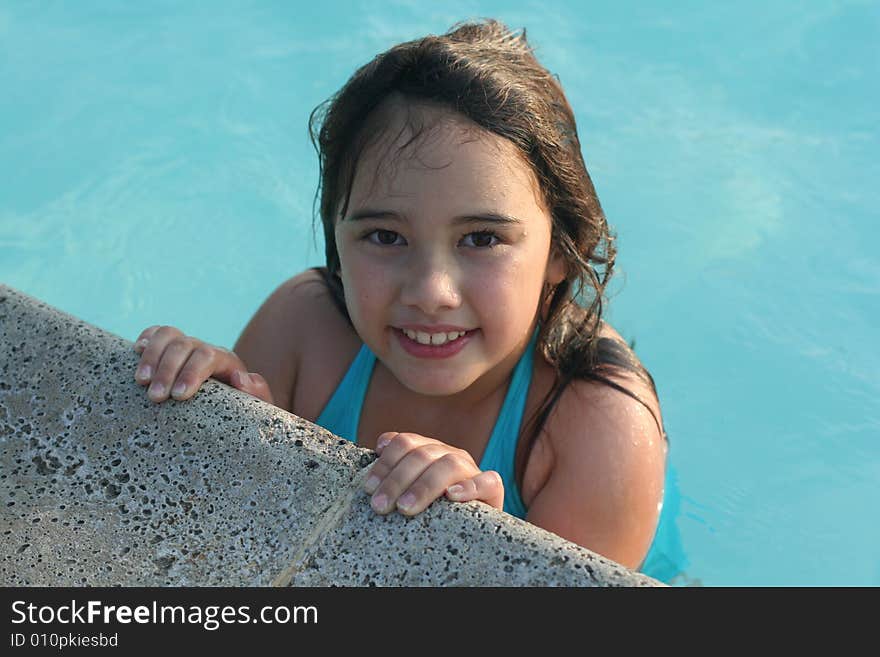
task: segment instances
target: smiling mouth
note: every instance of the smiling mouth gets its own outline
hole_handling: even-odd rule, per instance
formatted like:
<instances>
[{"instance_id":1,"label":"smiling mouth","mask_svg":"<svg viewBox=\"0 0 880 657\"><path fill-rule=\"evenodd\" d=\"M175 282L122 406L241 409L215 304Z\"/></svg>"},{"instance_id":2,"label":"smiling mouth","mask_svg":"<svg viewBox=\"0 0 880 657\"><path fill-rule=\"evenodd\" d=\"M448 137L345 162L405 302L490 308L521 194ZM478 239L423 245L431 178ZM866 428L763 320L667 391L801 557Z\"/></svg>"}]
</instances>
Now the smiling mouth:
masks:
<instances>
[{"instance_id":1,"label":"smiling mouth","mask_svg":"<svg viewBox=\"0 0 880 657\"><path fill-rule=\"evenodd\" d=\"M468 344L479 329L474 329L463 331L451 331L431 333L409 329L395 328L393 330L398 339L401 346L409 355L417 358L438 359L445 359L456 355Z\"/></svg>"},{"instance_id":2,"label":"smiling mouth","mask_svg":"<svg viewBox=\"0 0 880 657\"><path fill-rule=\"evenodd\" d=\"M468 331L461 331L439 332L431 333L402 328L404 329L398 329L409 339L422 345L431 346L441 346L457 340L468 333Z\"/></svg>"}]
</instances>

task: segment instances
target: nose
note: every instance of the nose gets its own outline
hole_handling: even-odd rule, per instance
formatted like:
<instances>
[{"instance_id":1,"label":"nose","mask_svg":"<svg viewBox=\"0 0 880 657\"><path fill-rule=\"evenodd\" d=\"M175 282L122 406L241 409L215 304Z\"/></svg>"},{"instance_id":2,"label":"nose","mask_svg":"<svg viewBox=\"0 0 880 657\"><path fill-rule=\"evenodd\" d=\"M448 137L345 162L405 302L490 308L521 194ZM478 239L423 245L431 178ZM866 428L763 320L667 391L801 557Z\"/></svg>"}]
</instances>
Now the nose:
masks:
<instances>
[{"instance_id":1,"label":"nose","mask_svg":"<svg viewBox=\"0 0 880 657\"><path fill-rule=\"evenodd\" d=\"M417 308L426 315L435 316L443 311L457 308L462 302L455 267L443 259L421 254L414 258L412 264L404 269L404 278L401 284L400 300L402 304Z\"/></svg>"}]
</instances>

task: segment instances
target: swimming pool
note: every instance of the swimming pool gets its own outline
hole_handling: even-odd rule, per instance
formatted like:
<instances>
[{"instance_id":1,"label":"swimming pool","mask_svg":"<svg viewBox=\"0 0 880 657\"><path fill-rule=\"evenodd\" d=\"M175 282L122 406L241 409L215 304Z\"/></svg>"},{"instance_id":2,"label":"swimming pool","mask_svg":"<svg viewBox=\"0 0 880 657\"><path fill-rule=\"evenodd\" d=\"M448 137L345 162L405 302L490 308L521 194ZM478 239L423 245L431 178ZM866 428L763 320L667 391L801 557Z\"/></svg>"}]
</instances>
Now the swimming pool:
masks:
<instances>
[{"instance_id":1,"label":"swimming pool","mask_svg":"<svg viewBox=\"0 0 880 657\"><path fill-rule=\"evenodd\" d=\"M248 318L279 281L322 260L322 243L310 226L318 166L306 130L309 111L337 89L357 66L396 41L446 29L458 19L493 15L514 27L525 26L541 60L562 79L578 118L584 154L609 220L618 233L619 275L612 287L609 320L631 341L657 381L672 447L675 523L683 552L675 585L880 585L880 527L874 509L880 502L880 359L871 339L880 321L880 264L871 247L880 237L876 222L878 134L876 116L880 10L875 2L743 3L725 8L678 2L672 10L621 2L584 11L580 2L449 2L425 12L423 3L210 3L150 3L150 8L113 3L5 5L0 19L0 280L130 340L149 323L170 323L211 342L231 346Z\"/></svg>"}]
</instances>

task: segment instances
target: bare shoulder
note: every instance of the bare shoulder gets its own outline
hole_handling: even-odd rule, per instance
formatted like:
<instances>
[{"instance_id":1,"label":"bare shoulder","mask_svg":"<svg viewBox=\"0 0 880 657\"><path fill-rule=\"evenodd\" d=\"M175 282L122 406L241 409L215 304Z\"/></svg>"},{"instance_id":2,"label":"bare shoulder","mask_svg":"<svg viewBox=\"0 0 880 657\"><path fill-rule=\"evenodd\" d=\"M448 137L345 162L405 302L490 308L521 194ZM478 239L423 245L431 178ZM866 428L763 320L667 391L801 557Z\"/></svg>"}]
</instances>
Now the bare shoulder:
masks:
<instances>
[{"instance_id":1,"label":"bare shoulder","mask_svg":"<svg viewBox=\"0 0 880 657\"><path fill-rule=\"evenodd\" d=\"M619 371L609 377L616 383L624 387L639 398L653 413L656 419L655 424L663 427L661 408L655 391L649 383L634 373L630 372ZM608 338L617 342L637 360L638 358L618 332L609 324L603 321L600 326L599 337Z\"/></svg>"},{"instance_id":2,"label":"bare shoulder","mask_svg":"<svg viewBox=\"0 0 880 657\"><path fill-rule=\"evenodd\" d=\"M552 467L543 485L532 500L529 511L530 521L627 566L636 568L645 557L655 530L662 498L667 446L658 426L659 408L650 385L635 375L621 374L613 380L655 408L658 422L645 405L618 389L598 381L578 380L571 383L562 394L542 433L552 457ZM624 342L611 327L603 328L601 335Z\"/></svg>"},{"instance_id":3,"label":"bare shoulder","mask_svg":"<svg viewBox=\"0 0 880 657\"><path fill-rule=\"evenodd\" d=\"M627 446L650 445L665 458L666 443L661 434L662 416L659 403L653 388L646 380L632 372L618 370L613 373L604 373L619 389L599 381L580 379L573 381L564 391L552 417L550 438L554 451L575 449L610 450L612 454L626 450ZM619 342L626 350L630 349L618 332L608 324L603 322L599 335ZM584 434L594 437L584 441ZM583 427L580 432L574 431L575 427Z\"/></svg>"},{"instance_id":4,"label":"bare shoulder","mask_svg":"<svg viewBox=\"0 0 880 657\"><path fill-rule=\"evenodd\" d=\"M665 459L666 445L654 416L645 405L623 392L600 382L588 380L576 380L567 387L548 423L548 438L557 457L572 454L588 455L601 460L618 460L622 457L659 457ZM634 376L624 381L616 380L646 401L651 400L650 406L657 406L649 387Z\"/></svg>"},{"instance_id":5,"label":"bare shoulder","mask_svg":"<svg viewBox=\"0 0 880 657\"><path fill-rule=\"evenodd\" d=\"M250 371L258 372L266 378L278 406L290 410L290 400L303 359L303 354L313 347L314 336L324 331L333 332L333 326L345 322L335 307L330 293L319 272L309 269L281 283L261 305L245 327L234 347L234 351L244 362Z\"/></svg>"}]
</instances>

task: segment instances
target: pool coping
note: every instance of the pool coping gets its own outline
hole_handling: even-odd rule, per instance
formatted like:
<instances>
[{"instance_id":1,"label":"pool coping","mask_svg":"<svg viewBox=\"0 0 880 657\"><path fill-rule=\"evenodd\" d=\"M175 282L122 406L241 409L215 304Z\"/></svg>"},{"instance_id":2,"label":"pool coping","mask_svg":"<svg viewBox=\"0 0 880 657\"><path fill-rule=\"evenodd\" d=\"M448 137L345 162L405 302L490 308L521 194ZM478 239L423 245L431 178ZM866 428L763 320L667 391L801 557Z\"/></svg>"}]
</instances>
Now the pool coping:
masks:
<instances>
[{"instance_id":1,"label":"pool coping","mask_svg":"<svg viewBox=\"0 0 880 657\"><path fill-rule=\"evenodd\" d=\"M4 532L0 585L14 586L664 586L656 580L633 571L547 531L480 503L454 503L441 499L416 517L374 514L361 484L376 455L307 421L214 380L207 381L193 400L153 404L133 378L138 358L131 342L83 321L11 287L0 284L0 443L2 462L0 529Z\"/></svg>"}]
</instances>

